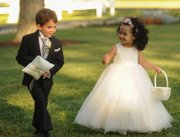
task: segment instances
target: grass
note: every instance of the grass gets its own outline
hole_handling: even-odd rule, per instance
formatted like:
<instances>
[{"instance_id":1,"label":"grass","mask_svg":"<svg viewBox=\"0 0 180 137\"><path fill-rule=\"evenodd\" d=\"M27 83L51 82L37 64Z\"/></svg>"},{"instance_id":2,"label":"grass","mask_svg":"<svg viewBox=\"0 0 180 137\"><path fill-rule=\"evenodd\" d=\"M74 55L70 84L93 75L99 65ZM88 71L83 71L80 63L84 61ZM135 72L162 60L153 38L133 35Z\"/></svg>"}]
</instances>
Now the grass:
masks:
<instances>
[{"instance_id":1,"label":"grass","mask_svg":"<svg viewBox=\"0 0 180 137\"><path fill-rule=\"evenodd\" d=\"M127 16L137 16L142 15L142 13L141 9L162 9L166 11L166 9L169 14L169 11L171 15L180 16L179 8L178 4L179 5L180 0L115 0L115 4L116 12L115 16L110 16L109 8L107 8L107 10L103 15L101 19L108 18L115 18ZM95 8L94 10L76 10L72 13L74 14L68 14L67 11L63 11L62 14L62 21L71 20L86 20L97 19L96 12ZM8 17L8 14L0 14L0 25L6 25ZM9 6L5 3L0 3L0 7L6 7ZM175 4L168 4L165 2L171 2ZM172 10L167 10L167 9L171 9ZM174 13L171 13L172 12Z\"/></svg>"},{"instance_id":2,"label":"grass","mask_svg":"<svg viewBox=\"0 0 180 137\"><path fill-rule=\"evenodd\" d=\"M71 14L67 13L67 11L63 11L62 14L62 21L77 20L88 20L97 19L96 12L96 10L84 10L82 11L77 10L73 11L73 14ZM111 16L108 8L106 12L107 13L104 13L101 19L111 18L115 18L114 19L119 17L130 16L138 16L142 14L142 11L137 9L132 10L126 9L128 10L124 9L116 9L116 13L115 16ZM8 14L1 14L0 17L0 25L6 25L7 20L8 18Z\"/></svg>"},{"instance_id":3,"label":"grass","mask_svg":"<svg viewBox=\"0 0 180 137\"><path fill-rule=\"evenodd\" d=\"M62 21L71 20L84 20L84 19L88 20L97 19L96 12L96 10L88 10L80 11L76 10L72 13L74 14L68 14L65 10L63 13L62 17L63 17ZM115 16L111 16L110 13L109 9L107 9L106 13L104 13L102 17L101 18L101 19L112 18L112 19L115 18L127 16L137 16L142 15L142 11L137 9L132 10L128 9L116 9L116 13Z\"/></svg>"},{"instance_id":4,"label":"grass","mask_svg":"<svg viewBox=\"0 0 180 137\"><path fill-rule=\"evenodd\" d=\"M118 42L115 32L116 26L112 26L110 27L96 27L80 28L65 30L61 30L57 31L56 36L61 39L71 39L81 41L81 43L64 46L65 62L64 66L57 74L54 78L54 85L49 97L49 104L48 108L52 118L53 128L53 132L52 130L53 137L124 137L118 134L112 133L104 134L73 124L73 121L85 98L89 94L100 74L106 68L101 63L101 58L109 49L114 43ZM0 65L1 63L0 72L0 137L32 137L34 130L31 125L31 121L33 112L33 101L29 93L25 87L21 85L22 73L21 71L22 67L14 60L18 49L18 47L0 47ZM179 137L180 135L179 127L180 115L179 93L180 87L179 83L180 79L179 75L180 45L179 39L180 31L180 25L164 25L160 26L148 26L150 33L150 44L144 52L145 57L150 61L162 67L167 73L169 77L170 86L172 89L172 94L169 100L163 102L168 111L170 112L174 119L172 123L172 128L163 131L159 133L143 134L132 133L127 135L127 137ZM3 40L12 39L15 34L11 35L0 35L0 39ZM152 71L148 71L152 79L154 75ZM163 80L160 80L159 84L163 84Z\"/></svg>"}]
</instances>

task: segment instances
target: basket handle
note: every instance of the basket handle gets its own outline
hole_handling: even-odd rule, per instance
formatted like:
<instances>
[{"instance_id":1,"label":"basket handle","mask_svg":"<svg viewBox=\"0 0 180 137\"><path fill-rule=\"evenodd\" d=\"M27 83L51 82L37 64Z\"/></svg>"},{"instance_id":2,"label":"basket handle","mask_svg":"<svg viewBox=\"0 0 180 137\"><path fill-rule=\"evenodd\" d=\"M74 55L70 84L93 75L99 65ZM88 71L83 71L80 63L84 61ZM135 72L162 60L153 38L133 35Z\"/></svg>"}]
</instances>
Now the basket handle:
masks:
<instances>
[{"instance_id":1,"label":"basket handle","mask_svg":"<svg viewBox=\"0 0 180 137\"><path fill-rule=\"evenodd\" d=\"M161 70L161 71L164 75L166 80L166 87L169 87L167 73L166 75L165 71ZM157 72L154 77L154 86L157 87L157 83L156 85L157 81L156 78L157 80Z\"/></svg>"}]
</instances>

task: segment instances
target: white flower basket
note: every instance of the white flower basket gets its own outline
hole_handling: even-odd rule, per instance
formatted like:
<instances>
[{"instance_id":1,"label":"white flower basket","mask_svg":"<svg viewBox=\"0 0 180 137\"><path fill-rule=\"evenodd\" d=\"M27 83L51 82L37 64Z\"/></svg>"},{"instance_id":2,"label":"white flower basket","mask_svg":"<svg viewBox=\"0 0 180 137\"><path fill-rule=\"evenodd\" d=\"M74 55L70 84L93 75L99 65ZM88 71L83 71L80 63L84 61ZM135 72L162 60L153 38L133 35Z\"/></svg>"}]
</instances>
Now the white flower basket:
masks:
<instances>
[{"instance_id":1,"label":"white flower basket","mask_svg":"<svg viewBox=\"0 0 180 137\"><path fill-rule=\"evenodd\" d=\"M171 94L171 88L169 87L167 73L166 75L165 71L161 70L161 71L164 75L166 80L166 87L157 87L157 83L156 85L157 79L156 81L157 77L157 73L155 74L154 79L154 87L152 87L152 94L155 99L160 100L168 100Z\"/></svg>"}]
</instances>

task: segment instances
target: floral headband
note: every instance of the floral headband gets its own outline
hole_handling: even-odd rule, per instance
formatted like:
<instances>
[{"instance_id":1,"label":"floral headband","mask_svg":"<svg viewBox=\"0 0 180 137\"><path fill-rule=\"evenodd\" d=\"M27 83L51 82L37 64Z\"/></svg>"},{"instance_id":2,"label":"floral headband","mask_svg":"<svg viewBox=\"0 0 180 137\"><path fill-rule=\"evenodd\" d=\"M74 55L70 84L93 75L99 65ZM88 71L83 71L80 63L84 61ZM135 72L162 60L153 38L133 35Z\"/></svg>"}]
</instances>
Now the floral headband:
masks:
<instances>
[{"instance_id":1,"label":"floral headband","mask_svg":"<svg viewBox=\"0 0 180 137\"><path fill-rule=\"evenodd\" d=\"M132 22L129 18L127 18L121 22L124 23L125 23L131 26L131 28L134 28L134 26Z\"/></svg>"},{"instance_id":2,"label":"floral headband","mask_svg":"<svg viewBox=\"0 0 180 137\"><path fill-rule=\"evenodd\" d=\"M131 28L134 28L134 26L131 20L132 19L127 18L123 20L122 23L128 24ZM138 29L136 27L135 31L138 32Z\"/></svg>"}]
</instances>

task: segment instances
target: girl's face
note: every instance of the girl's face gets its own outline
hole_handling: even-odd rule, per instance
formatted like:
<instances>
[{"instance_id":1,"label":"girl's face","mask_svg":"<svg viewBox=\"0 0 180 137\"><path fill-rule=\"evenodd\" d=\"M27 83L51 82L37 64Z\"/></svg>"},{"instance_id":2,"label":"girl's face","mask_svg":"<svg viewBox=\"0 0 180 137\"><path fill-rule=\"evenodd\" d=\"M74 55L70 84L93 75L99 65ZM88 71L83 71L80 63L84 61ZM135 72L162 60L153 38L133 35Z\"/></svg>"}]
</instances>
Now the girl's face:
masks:
<instances>
[{"instance_id":1,"label":"girl's face","mask_svg":"<svg viewBox=\"0 0 180 137\"><path fill-rule=\"evenodd\" d=\"M52 35L56 32L56 23L53 22L53 20L51 20L45 23L45 24L41 26L39 23L37 26L37 28L41 31L44 36L49 38L53 36Z\"/></svg>"},{"instance_id":2,"label":"girl's face","mask_svg":"<svg viewBox=\"0 0 180 137\"><path fill-rule=\"evenodd\" d=\"M132 29L131 26L127 25L123 25L123 23L120 27L120 30L118 35L122 45L129 47L134 46L132 45L134 40L135 40L135 38L132 33Z\"/></svg>"}]
</instances>

